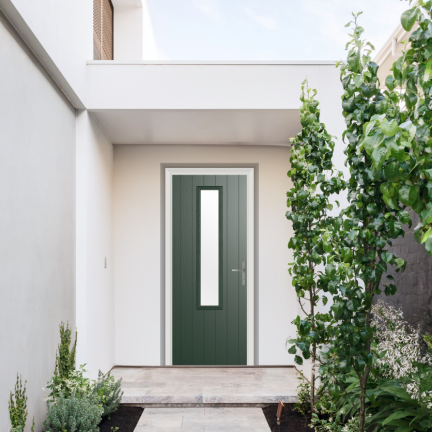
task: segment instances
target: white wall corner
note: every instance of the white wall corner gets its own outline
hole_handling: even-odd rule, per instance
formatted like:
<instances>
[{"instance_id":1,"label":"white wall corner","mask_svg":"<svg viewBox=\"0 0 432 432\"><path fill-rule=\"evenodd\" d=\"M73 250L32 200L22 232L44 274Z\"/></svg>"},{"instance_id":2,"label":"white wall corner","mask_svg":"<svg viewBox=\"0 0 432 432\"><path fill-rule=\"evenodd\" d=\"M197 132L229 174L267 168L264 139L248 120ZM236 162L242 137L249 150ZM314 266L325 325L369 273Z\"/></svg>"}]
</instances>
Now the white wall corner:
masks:
<instances>
[{"instance_id":1,"label":"white wall corner","mask_svg":"<svg viewBox=\"0 0 432 432\"><path fill-rule=\"evenodd\" d=\"M79 342L77 346L76 364L79 365L87 363L87 261L87 161L87 147L88 125L88 113L84 110L77 111L76 124L76 325L79 335Z\"/></svg>"},{"instance_id":2,"label":"white wall corner","mask_svg":"<svg viewBox=\"0 0 432 432\"><path fill-rule=\"evenodd\" d=\"M118 0L113 2L114 10L114 59L117 61L127 60L128 61L135 60L139 61L146 60L158 60L156 45L150 15L146 0Z\"/></svg>"}]
</instances>

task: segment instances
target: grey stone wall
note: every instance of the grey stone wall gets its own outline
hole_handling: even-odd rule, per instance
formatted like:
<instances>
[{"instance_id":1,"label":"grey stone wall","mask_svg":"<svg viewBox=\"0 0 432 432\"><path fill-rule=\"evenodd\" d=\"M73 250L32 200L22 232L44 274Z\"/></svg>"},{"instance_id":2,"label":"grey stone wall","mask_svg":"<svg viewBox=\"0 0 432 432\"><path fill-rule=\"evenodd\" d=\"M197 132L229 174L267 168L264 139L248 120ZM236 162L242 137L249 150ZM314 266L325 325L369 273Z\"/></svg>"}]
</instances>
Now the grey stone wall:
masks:
<instances>
[{"instance_id":1,"label":"grey stone wall","mask_svg":"<svg viewBox=\"0 0 432 432\"><path fill-rule=\"evenodd\" d=\"M404 225L405 236L393 241L393 245L389 250L397 256L403 258L408 262L404 273L397 273L393 270L389 272L395 279L395 284L397 287L397 293L393 296L387 296L383 293L375 299L381 298L393 306L402 308L406 320L411 324L415 326L420 325L423 331L432 333L432 256L430 256L423 246L416 242L414 236L414 229L418 223L418 217L412 210L410 213L413 223L411 229Z\"/></svg>"}]
</instances>

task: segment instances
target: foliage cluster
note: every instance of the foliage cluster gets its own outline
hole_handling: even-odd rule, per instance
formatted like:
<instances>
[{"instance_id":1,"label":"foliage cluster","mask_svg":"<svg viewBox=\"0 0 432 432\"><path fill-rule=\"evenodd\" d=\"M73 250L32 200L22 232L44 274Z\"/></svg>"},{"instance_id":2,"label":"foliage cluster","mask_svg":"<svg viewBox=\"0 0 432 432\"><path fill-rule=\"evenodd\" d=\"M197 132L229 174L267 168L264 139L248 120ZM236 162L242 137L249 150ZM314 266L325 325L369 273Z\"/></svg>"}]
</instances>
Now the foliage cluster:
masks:
<instances>
[{"instance_id":1,"label":"foliage cluster","mask_svg":"<svg viewBox=\"0 0 432 432\"><path fill-rule=\"evenodd\" d=\"M21 377L17 375L17 381L16 381L14 393L10 392L9 407L9 414L12 428L10 432L22 432L24 431L28 415L27 404L28 398L26 394L26 387L27 381L23 385ZM33 422L31 430L34 431L35 421L33 417Z\"/></svg>"},{"instance_id":2,"label":"foliage cluster","mask_svg":"<svg viewBox=\"0 0 432 432\"><path fill-rule=\"evenodd\" d=\"M311 408L310 404L311 400L310 384L302 377L298 377L299 383L297 387L297 394L298 400L293 408L302 415L304 416L311 412Z\"/></svg>"},{"instance_id":3,"label":"foliage cluster","mask_svg":"<svg viewBox=\"0 0 432 432\"><path fill-rule=\"evenodd\" d=\"M61 393L53 403L48 403L48 407L47 418L44 422L44 427L46 432L97 432L99 424L102 418L103 408L88 397L77 397L73 395L67 397Z\"/></svg>"},{"instance_id":4,"label":"foliage cluster","mask_svg":"<svg viewBox=\"0 0 432 432\"><path fill-rule=\"evenodd\" d=\"M393 64L391 76L385 79L385 89L381 89L378 77L378 65L371 60L372 45L361 38L365 30L357 23L359 14L353 14L354 20L346 25L352 27L351 39L347 44L347 61L339 63L343 87L342 106L347 127L343 137L348 143L345 152L350 173L348 185L348 207L342 211L339 218L329 219L320 236L302 247L310 253L316 244L325 243L324 272L317 277L317 287L334 298L330 313L317 321L323 323L322 340L310 323L316 319L313 313L305 313L306 319L297 318L298 336L294 343L303 352L319 361L323 391L331 397L338 412L343 414L343 422L358 418L358 430L362 432L372 425L376 430L421 431L431 430L427 418L432 406L432 383L428 353L420 354L420 335L402 323L399 315L377 316L372 322L372 308L374 297L383 291L387 295L394 295L397 289L391 275L382 280L391 266L402 272L407 264L388 250L393 240L404 235L402 224L411 225L410 208L419 215L420 223L416 228L417 238L432 255L432 140L431 131L432 107L432 2L420 0L402 15L401 22L406 31L411 31L416 26L401 57ZM326 352L321 358L308 347L322 348L313 344L313 340L328 344ZM337 416L331 416L323 430L340 430ZM310 279L315 270L304 268L304 277ZM294 276L293 283L297 293L302 290ZM425 335L423 348L432 341ZM316 412L317 428L322 426ZM298 254L293 269L300 264ZM303 362L296 356L297 364Z\"/></svg>"},{"instance_id":5,"label":"foliage cluster","mask_svg":"<svg viewBox=\"0 0 432 432\"><path fill-rule=\"evenodd\" d=\"M321 295L322 288L317 267L326 263L325 251L329 251L329 245L321 233L327 230L329 225L338 223L327 213L334 208L330 201L330 195L338 193L345 188L345 183L342 179L342 173L334 170L332 159L335 144L331 135L326 131L325 126L320 120L319 102L315 98L317 91L309 89L306 80L302 84L301 107L300 107L302 131L291 140L291 168L287 175L292 179L293 186L287 193L287 205L292 209L286 212L286 218L293 223L294 234L288 245L293 251L294 261L289 269L304 318L297 317L294 323L297 327L298 335L297 339L288 341L292 344L288 352L292 354L300 353L294 358L298 364L302 364L304 359L311 359L312 365L310 396L310 405L313 410L315 392L315 363L317 352L327 340L325 332L328 315L319 313L317 308L320 301L327 304L327 298Z\"/></svg>"},{"instance_id":6,"label":"foliage cluster","mask_svg":"<svg viewBox=\"0 0 432 432\"><path fill-rule=\"evenodd\" d=\"M62 323L60 327L60 334L61 342L59 346L59 354L57 355L54 375L47 386L51 391L47 399L47 419L44 423L46 432L91 432L96 430L103 416L107 416L118 408L122 397L121 380L116 381L109 373L105 375L99 370L98 380L91 380L85 376L86 372L84 364L75 370L75 359L77 338L71 348L71 330Z\"/></svg>"},{"instance_id":7,"label":"foliage cluster","mask_svg":"<svg viewBox=\"0 0 432 432\"><path fill-rule=\"evenodd\" d=\"M432 431L432 402L429 391L432 384L432 368L430 360L432 351L424 345L418 329L411 328L403 319L402 313L381 301L373 307L374 338L377 342L375 354L378 360L371 372L371 376L367 383L366 396L366 411L365 426L370 432L387 431L407 431L428 432ZM327 375L321 377L323 386L320 391L320 399L316 404L311 426L317 431L341 432L345 430L359 430L353 428L358 419L360 404L361 384L355 370L347 374L340 373L336 378L341 391L336 397L327 391L334 377ZM337 368L338 358L324 354L324 362ZM404 357L408 352L410 356L407 361Z\"/></svg>"}]
</instances>

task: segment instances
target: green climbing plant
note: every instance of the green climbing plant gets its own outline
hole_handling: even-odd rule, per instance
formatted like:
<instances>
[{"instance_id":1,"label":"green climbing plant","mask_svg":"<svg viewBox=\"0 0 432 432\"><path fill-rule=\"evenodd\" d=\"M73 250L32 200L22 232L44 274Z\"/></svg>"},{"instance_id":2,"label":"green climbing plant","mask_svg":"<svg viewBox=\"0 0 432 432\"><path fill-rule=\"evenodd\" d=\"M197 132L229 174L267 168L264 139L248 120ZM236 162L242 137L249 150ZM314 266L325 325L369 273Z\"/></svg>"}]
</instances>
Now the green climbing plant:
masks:
<instances>
[{"instance_id":1,"label":"green climbing plant","mask_svg":"<svg viewBox=\"0 0 432 432\"><path fill-rule=\"evenodd\" d=\"M289 341L292 345L288 351L295 355L296 364L302 365L304 359L311 359L310 398L310 408L313 412L315 395L316 367L317 354L322 345L327 342L326 323L329 319L328 315L319 312L318 307L320 301L327 304L327 297L323 295L319 282L319 266L326 263L325 253L330 246L323 235L329 224L341 224L328 215L328 211L333 209L330 199L330 195L339 193L345 186L341 173L333 169L332 158L335 144L331 135L327 132L324 124L320 122L319 102L315 98L317 91L308 88L308 83L304 80L302 87L300 114L301 118L302 131L291 140L291 169L287 172L293 183L293 187L287 193L287 205L292 208L285 215L293 224L294 235L289 242L289 248L293 250L294 262L290 264L289 272L293 277L293 282L304 317L297 316L293 323L297 326L297 338Z\"/></svg>"},{"instance_id":2,"label":"green climbing plant","mask_svg":"<svg viewBox=\"0 0 432 432\"><path fill-rule=\"evenodd\" d=\"M347 44L348 55L346 62L339 62L343 87L342 106L347 127L343 135L347 145L345 152L350 174L348 185L348 207L340 212L344 222L338 230L331 226L327 233L331 249L321 282L324 291L329 291L333 296L332 319L328 327L331 340L326 357L333 360L321 366L320 371L325 376L334 376L326 382L330 393L336 397L339 393L338 374L355 373L360 385L358 419L360 432L365 432L366 392L371 372L374 368L378 354L375 350L371 320L371 310L374 296L381 293L381 286L387 295L393 295L396 291L392 275L387 275L387 281L382 281L382 276L387 273L389 265L396 267L396 271L403 271L407 263L386 249L392 245L392 240L404 235L401 224L410 223L409 213L402 207L391 201L393 191L386 193L388 186L386 175L395 154L400 151L400 142L413 143L412 127L406 121L407 115L400 110L398 100L390 90L380 91L378 76L378 65L371 60L372 45L361 38L364 30L358 23L359 14L353 14L354 19L346 25L351 28L350 40Z\"/></svg>"},{"instance_id":3,"label":"green climbing plant","mask_svg":"<svg viewBox=\"0 0 432 432\"><path fill-rule=\"evenodd\" d=\"M387 181L382 187L382 191L387 202L392 208L397 209L402 206L413 209L419 216L420 223L415 229L417 239L424 244L428 252L432 255L432 140L431 131L432 109L432 2L419 0L416 5L403 13L400 21L406 31L411 31L417 24L417 29L411 34L405 46L402 55L392 66L392 74L386 78L386 84L393 103L398 105L402 110L400 118L394 117L390 126L396 130L394 140L393 151L383 154L383 158L387 164L384 174Z\"/></svg>"}]
</instances>

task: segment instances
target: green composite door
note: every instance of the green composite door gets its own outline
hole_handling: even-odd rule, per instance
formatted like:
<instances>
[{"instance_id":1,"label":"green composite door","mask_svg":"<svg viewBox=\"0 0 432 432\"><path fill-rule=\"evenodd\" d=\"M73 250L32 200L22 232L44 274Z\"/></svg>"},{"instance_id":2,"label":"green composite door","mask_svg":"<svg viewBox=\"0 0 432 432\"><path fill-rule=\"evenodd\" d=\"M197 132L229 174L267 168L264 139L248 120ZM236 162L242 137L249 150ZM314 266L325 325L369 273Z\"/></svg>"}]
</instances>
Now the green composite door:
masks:
<instances>
[{"instance_id":1,"label":"green composite door","mask_svg":"<svg viewBox=\"0 0 432 432\"><path fill-rule=\"evenodd\" d=\"M225 175L225 176L173 175L173 365L246 365L247 359L246 270L246 176Z\"/></svg>"}]
</instances>

